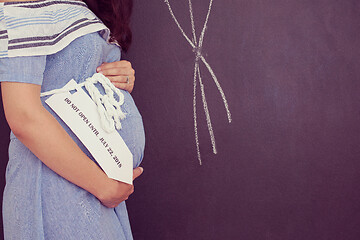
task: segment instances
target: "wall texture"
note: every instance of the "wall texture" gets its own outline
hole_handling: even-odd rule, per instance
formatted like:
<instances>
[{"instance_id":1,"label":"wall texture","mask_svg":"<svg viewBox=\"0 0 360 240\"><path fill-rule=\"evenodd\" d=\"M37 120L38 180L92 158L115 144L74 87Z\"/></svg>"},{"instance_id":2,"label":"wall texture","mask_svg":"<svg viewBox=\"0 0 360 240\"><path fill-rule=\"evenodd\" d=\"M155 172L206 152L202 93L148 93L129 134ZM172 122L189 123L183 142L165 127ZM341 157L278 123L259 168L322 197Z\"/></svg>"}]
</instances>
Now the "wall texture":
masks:
<instances>
[{"instance_id":1,"label":"wall texture","mask_svg":"<svg viewBox=\"0 0 360 240\"><path fill-rule=\"evenodd\" d=\"M209 0L198 0L192 2L193 29L188 0L148 0L135 2L133 20L134 44L125 58L132 62L136 72L136 85L133 95L143 117L146 130L146 150L143 165L145 172L135 183L135 192L127 202L135 240L191 239L198 240L246 239L287 240L356 240L360 238L359 184L360 156L360 2L356 0L240 0L213 0L209 14ZM8 130L2 117L1 124L1 185L3 188L6 161ZM193 125L196 116L196 133ZM179 25L189 40L185 39Z\"/></svg>"}]
</instances>

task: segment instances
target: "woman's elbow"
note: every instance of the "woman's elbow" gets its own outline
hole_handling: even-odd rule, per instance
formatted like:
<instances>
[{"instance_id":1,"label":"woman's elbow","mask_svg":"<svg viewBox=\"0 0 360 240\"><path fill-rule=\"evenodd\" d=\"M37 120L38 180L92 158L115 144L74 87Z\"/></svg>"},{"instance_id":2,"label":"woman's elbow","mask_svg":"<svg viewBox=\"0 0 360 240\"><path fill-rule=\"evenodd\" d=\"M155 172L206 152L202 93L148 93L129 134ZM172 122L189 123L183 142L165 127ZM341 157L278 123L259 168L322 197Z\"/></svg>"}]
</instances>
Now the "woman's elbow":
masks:
<instances>
[{"instance_id":1,"label":"woman's elbow","mask_svg":"<svg viewBox=\"0 0 360 240\"><path fill-rule=\"evenodd\" d=\"M6 119L11 129L16 136L21 135L28 131L34 123L39 121L41 113L44 109L40 100L40 86L33 84L28 84L12 82L2 82L1 85L3 105Z\"/></svg>"},{"instance_id":2,"label":"woman's elbow","mask_svg":"<svg viewBox=\"0 0 360 240\"><path fill-rule=\"evenodd\" d=\"M19 139L23 137L33 128L35 124L39 122L39 112L32 109L28 109L24 108L19 110L13 111L5 111L5 113L6 119L10 128L16 137L20 138Z\"/></svg>"},{"instance_id":3,"label":"woman's elbow","mask_svg":"<svg viewBox=\"0 0 360 240\"><path fill-rule=\"evenodd\" d=\"M10 114L5 114L7 122L11 130L14 134L14 135L18 137L22 135L23 135L25 129L28 128L27 123L29 122L27 118L27 114L24 114L20 113L16 115Z\"/></svg>"}]
</instances>

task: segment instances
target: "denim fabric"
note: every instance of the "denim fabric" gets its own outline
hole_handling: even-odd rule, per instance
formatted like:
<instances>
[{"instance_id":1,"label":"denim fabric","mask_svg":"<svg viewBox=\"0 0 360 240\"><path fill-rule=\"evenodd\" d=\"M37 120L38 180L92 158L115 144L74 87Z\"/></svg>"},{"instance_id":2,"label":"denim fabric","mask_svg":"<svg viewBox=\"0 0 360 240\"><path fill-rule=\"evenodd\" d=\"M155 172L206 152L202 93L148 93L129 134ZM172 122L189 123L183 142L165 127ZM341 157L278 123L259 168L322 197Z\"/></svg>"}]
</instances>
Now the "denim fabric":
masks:
<instances>
[{"instance_id":1,"label":"denim fabric","mask_svg":"<svg viewBox=\"0 0 360 240\"><path fill-rule=\"evenodd\" d=\"M47 167L11 133L9 151L9 161L6 171L6 183L3 201L3 218L5 239L27 240L34 239L39 240L44 239L49 240L94 239L98 240L127 239L132 239L132 236L125 203L124 201L117 208L106 208L91 194L59 176ZM42 92L63 87L71 79L81 82L96 73L96 68L104 62L111 62L120 60L120 50L117 46L109 44L97 33L91 33L76 39L62 50L52 55L32 57L6 58L0 60L0 81L11 81L41 84ZM134 157L134 168L142 162L145 140L142 119L130 94L126 91L122 91L125 97L125 102L122 107L123 111L127 113L127 117L122 122L122 128L119 132L132 153ZM83 151L93 160L92 156L71 131L45 103L46 97L41 99L45 108L54 116Z\"/></svg>"}]
</instances>

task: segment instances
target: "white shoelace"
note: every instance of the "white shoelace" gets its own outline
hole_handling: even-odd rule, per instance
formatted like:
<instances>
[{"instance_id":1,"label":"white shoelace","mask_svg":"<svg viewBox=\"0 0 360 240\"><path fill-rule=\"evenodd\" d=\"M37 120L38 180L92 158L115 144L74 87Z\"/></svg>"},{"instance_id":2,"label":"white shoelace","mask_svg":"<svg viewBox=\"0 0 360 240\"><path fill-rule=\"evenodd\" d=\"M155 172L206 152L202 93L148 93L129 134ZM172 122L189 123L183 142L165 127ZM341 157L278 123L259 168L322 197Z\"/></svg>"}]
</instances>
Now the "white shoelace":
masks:
<instances>
[{"instance_id":1,"label":"white shoelace","mask_svg":"<svg viewBox=\"0 0 360 240\"><path fill-rule=\"evenodd\" d=\"M122 128L120 120L124 119L127 115L121 110L121 106L124 102L124 97L123 93L110 82L110 80L100 73L96 73L91 77L87 78L84 82L79 84L74 88L66 88L56 89L42 93L40 96L42 97L59 93L68 92L84 86L88 92L91 98L95 103L99 114L102 126L105 131L109 133L115 130L115 128L118 130ZM103 87L105 91L105 95L102 95L95 85L97 82ZM118 101L114 98L114 92L118 95L119 99Z\"/></svg>"}]
</instances>

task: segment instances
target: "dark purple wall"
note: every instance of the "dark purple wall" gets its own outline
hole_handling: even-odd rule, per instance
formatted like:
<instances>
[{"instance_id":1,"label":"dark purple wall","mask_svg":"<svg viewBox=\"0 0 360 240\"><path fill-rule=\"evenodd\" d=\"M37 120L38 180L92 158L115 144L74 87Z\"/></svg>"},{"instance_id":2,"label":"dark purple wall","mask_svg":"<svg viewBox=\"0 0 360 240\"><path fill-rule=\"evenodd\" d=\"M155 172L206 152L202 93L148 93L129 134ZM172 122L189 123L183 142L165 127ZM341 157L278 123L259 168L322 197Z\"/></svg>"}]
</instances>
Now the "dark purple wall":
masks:
<instances>
[{"instance_id":1,"label":"dark purple wall","mask_svg":"<svg viewBox=\"0 0 360 240\"><path fill-rule=\"evenodd\" d=\"M214 0L202 51L217 76L228 100L233 122L228 123L220 95L206 68L201 64L201 71L217 145L218 155L213 154L204 115L199 85L197 94L198 128L200 147L203 165L198 165L193 128L193 87L194 53L174 23L164 1L158 0L135 1L133 24L135 42L126 58L130 60L136 70L137 81L133 95L143 116L146 129L147 143L143 166L146 172L135 183L135 192L127 202L135 240L182 240L186 239L205 240L241 239L250 240L356 240L360 239L360 70L360 2L356 0L241 0ZM169 0L175 14L187 34L191 37L191 27L187 0ZM205 18L209 0L194 0L193 6L196 29L199 34ZM3 175L6 161L8 133L2 119L1 170Z\"/></svg>"},{"instance_id":2,"label":"dark purple wall","mask_svg":"<svg viewBox=\"0 0 360 240\"><path fill-rule=\"evenodd\" d=\"M228 0L214 0L204 40L203 53L214 70L228 99L234 122L228 124L221 98L207 70L200 65L218 150L217 156L212 153L198 85L197 103L200 149L204 161L201 167L197 162L193 125L193 87L194 53L174 23L163 0L136 1L133 22L134 44L127 58L131 60L137 72L137 83L133 94L144 119L147 137L146 153L143 165L145 169L144 175L136 182L134 194L128 202L135 239L217 239L243 239L247 240L266 239L319 240L360 239L360 67L360 2L356 0L255 0L232 1ZM191 36L191 27L187 0L169 0L174 12L187 35ZM193 4L196 29L199 35L208 8L209 0L196 0Z\"/></svg>"}]
</instances>

